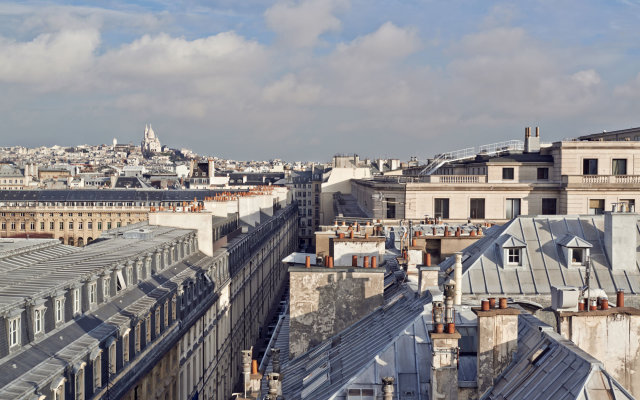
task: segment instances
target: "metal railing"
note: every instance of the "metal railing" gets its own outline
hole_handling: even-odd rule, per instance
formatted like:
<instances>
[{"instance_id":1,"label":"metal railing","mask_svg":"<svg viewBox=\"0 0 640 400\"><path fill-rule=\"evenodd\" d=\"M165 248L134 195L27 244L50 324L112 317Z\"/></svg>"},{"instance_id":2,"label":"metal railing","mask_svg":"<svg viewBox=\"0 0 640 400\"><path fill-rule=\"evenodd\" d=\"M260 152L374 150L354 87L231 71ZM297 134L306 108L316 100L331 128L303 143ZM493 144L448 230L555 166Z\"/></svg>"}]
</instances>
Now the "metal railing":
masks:
<instances>
[{"instance_id":1,"label":"metal railing","mask_svg":"<svg viewBox=\"0 0 640 400\"><path fill-rule=\"evenodd\" d=\"M444 153L436 155L425 167L420 173L420 175L431 175L446 163L458 161L475 157L477 155L494 155L509 151L522 151L524 148L524 143L520 140L511 140L479 146L477 151L475 147L471 147Z\"/></svg>"}]
</instances>

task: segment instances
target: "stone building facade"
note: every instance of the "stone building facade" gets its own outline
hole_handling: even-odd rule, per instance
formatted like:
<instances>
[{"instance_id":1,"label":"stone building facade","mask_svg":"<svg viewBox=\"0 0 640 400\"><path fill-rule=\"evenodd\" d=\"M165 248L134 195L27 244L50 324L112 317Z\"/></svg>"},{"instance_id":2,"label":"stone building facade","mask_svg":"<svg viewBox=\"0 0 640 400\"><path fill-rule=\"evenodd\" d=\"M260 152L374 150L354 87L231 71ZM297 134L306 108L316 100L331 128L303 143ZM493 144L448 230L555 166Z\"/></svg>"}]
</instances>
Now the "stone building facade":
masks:
<instances>
[{"instance_id":1,"label":"stone building facade","mask_svg":"<svg viewBox=\"0 0 640 400\"><path fill-rule=\"evenodd\" d=\"M228 398L241 378L240 351L254 345L274 299L278 298L287 272L280 259L294 249L297 243L297 209L295 204L274 207L272 215L247 231L241 230L237 215L229 215L236 228L222 238L224 244L208 257L200 249L196 230L147 225L141 225L81 249L60 244L58 240L36 239L17 239L0 244L1 283L0 324L0 366L5 373L0 379L0 398L25 399L106 398L145 399ZM12 266L9 278L7 266Z\"/></svg>"}]
</instances>

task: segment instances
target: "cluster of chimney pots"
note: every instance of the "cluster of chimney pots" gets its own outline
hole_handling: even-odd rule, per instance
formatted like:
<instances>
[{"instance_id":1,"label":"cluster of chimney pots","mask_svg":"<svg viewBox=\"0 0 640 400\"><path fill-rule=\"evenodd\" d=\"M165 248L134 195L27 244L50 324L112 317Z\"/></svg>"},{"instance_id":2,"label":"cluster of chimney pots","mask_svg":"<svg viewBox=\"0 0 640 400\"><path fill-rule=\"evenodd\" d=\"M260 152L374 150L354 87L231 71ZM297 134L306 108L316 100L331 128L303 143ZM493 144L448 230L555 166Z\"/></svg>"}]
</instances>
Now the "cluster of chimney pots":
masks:
<instances>
[{"instance_id":1,"label":"cluster of chimney pots","mask_svg":"<svg viewBox=\"0 0 640 400\"><path fill-rule=\"evenodd\" d=\"M609 306L608 299L603 297L598 297L596 298L585 298L581 299L578 303L578 311L587 311L604 310L608 310ZM620 308L624 306L624 289L619 289L616 294L616 307Z\"/></svg>"}]
</instances>

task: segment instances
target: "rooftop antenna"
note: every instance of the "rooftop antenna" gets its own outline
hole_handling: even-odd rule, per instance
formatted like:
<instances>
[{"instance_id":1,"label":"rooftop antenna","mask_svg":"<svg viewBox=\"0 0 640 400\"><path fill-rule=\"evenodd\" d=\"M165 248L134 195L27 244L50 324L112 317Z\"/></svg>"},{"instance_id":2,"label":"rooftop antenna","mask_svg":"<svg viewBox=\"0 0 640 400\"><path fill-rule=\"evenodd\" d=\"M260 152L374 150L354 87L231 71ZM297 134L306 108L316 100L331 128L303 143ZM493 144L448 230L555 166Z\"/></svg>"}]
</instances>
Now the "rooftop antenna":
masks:
<instances>
[{"instance_id":1,"label":"rooftop antenna","mask_svg":"<svg viewBox=\"0 0 640 400\"><path fill-rule=\"evenodd\" d=\"M587 303L585 306L586 311L589 312L590 298L590 286L591 264L591 257L592 256L588 255L586 260L586 264L585 277L587 288Z\"/></svg>"}]
</instances>

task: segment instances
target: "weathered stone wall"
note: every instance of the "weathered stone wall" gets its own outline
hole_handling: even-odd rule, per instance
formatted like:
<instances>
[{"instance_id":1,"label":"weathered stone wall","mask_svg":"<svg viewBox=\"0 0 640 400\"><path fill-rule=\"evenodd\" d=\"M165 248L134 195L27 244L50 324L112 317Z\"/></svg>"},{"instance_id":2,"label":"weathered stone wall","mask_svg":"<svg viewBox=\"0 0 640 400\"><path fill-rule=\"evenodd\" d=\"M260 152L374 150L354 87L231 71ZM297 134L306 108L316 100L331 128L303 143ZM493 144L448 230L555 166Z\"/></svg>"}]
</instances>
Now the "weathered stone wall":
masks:
<instances>
[{"instance_id":1,"label":"weathered stone wall","mask_svg":"<svg viewBox=\"0 0 640 400\"><path fill-rule=\"evenodd\" d=\"M559 333L602 362L606 370L636 398L640 398L640 310L626 307L621 309L598 310L589 312L563 313L559 314Z\"/></svg>"},{"instance_id":2,"label":"weathered stone wall","mask_svg":"<svg viewBox=\"0 0 640 400\"><path fill-rule=\"evenodd\" d=\"M384 278L384 269L333 269L314 267L309 269L298 267L290 267L290 357L295 358L326 339L342 331L383 304Z\"/></svg>"}]
</instances>

